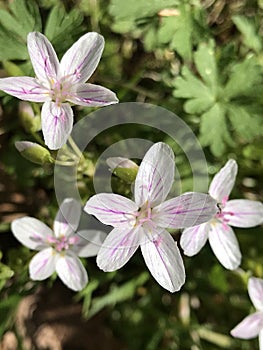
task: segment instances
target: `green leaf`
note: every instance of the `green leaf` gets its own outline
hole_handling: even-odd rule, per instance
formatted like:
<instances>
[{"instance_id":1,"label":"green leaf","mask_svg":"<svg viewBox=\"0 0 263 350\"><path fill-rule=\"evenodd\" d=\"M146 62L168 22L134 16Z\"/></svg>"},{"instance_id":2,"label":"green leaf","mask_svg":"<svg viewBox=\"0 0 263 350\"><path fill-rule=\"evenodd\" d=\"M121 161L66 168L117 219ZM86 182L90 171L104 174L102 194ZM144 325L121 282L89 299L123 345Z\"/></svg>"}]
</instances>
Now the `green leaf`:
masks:
<instances>
[{"instance_id":1,"label":"green leaf","mask_svg":"<svg viewBox=\"0 0 263 350\"><path fill-rule=\"evenodd\" d=\"M45 34L52 43L58 53L64 53L73 43L79 36L80 33L82 33L82 28L83 16L81 12L76 8L72 9L69 13L66 12L64 6L61 4L57 4L59 5L53 7L49 14L45 28Z\"/></svg>"},{"instance_id":2,"label":"green leaf","mask_svg":"<svg viewBox=\"0 0 263 350\"><path fill-rule=\"evenodd\" d=\"M247 17L237 15L232 17L232 19L234 23L243 36L243 41L244 45L258 53L262 50L262 42L260 36L256 31L256 26L254 21L248 19Z\"/></svg>"},{"instance_id":3,"label":"green leaf","mask_svg":"<svg viewBox=\"0 0 263 350\"><path fill-rule=\"evenodd\" d=\"M229 134L225 114L225 110L223 106L218 103L216 103L213 107L203 114L201 118L200 137L200 141L203 146L210 146L212 153L216 156L220 156L224 153L226 144L232 145L233 143Z\"/></svg>"},{"instance_id":4,"label":"green leaf","mask_svg":"<svg viewBox=\"0 0 263 350\"><path fill-rule=\"evenodd\" d=\"M175 80L174 85L175 89L173 95L177 97L190 99L185 103L184 108L186 112L194 114L195 113L200 113L205 111L210 108L213 104L215 100L212 94L210 89L199 79L185 66L184 66L181 73L181 77L179 77Z\"/></svg>"},{"instance_id":5,"label":"green leaf","mask_svg":"<svg viewBox=\"0 0 263 350\"><path fill-rule=\"evenodd\" d=\"M38 6L35 1L31 0L15 0L10 2L9 3L9 11L5 9L0 9L0 60L8 60L19 59L23 60L28 58L28 54L26 45L27 33L34 31L41 31L41 19Z\"/></svg>"},{"instance_id":6,"label":"green leaf","mask_svg":"<svg viewBox=\"0 0 263 350\"><path fill-rule=\"evenodd\" d=\"M0 337L2 338L3 335L5 331L9 328L10 328L14 314L18 305L22 297L21 295L17 294L13 294L5 298L0 301Z\"/></svg>"},{"instance_id":7,"label":"green leaf","mask_svg":"<svg viewBox=\"0 0 263 350\"><path fill-rule=\"evenodd\" d=\"M13 0L15 1L9 2L9 6L10 12L4 10L0 10L0 23L9 31L15 34L17 34L18 38L22 38L26 43L26 38L28 33L32 31L41 31L42 24L41 23L41 19L38 6L35 1L31 0Z\"/></svg>"},{"instance_id":8,"label":"green leaf","mask_svg":"<svg viewBox=\"0 0 263 350\"><path fill-rule=\"evenodd\" d=\"M243 107L237 105L231 104L230 103L227 107L227 113L233 127L233 128L237 133L239 135L246 141L251 141L257 136L262 134L263 130L263 125L262 118L260 118L256 115L250 115L248 111Z\"/></svg>"},{"instance_id":9,"label":"green leaf","mask_svg":"<svg viewBox=\"0 0 263 350\"><path fill-rule=\"evenodd\" d=\"M212 93L214 96L216 95L217 85L218 84L217 79L217 66L215 58L214 46L214 42L212 41L211 40L209 44L201 43L198 48L194 55L194 61L198 71L201 77L206 84L212 89Z\"/></svg>"},{"instance_id":10,"label":"green leaf","mask_svg":"<svg viewBox=\"0 0 263 350\"><path fill-rule=\"evenodd\" d=\"M137 277L125 283L119 287L115 286L105 295L101 297L98 297L93 299L89 314L89 318L94 315L102 309L107 306L113 306L117 303L119 303L129 299L133 297L138 287L144 285L149 278L148 272L143 272Z\"/></svg>"},{"instance_id":11,"label":"green leaf","mask_svg":"<svg viewBox=\"0 0 263 350\"><path fill-rule=\"evenodd\" d=\"M226 85L224 91L224 95L229 99L242 95L249 96L254 89L256 85L262 82L262 67L258 63L257 59L252 56L248 57L242 62L234 65L231 72L229 80Z\"/></svg>"},{"instance_id":12,"label":"green leaf","mask_svg":"<svg viewBox=\"0 0 263 350\"><path fill-rule=\"evenodd\" d=\"M128 21L135 20L145 18L157 14L160 10L178 5L179 1L177 0L151 0L150 4L147 2L139 0L130 1L116 0L111 0L109 7L109 14L114 17L115 21L124 20L130 20Z\"/></svg>"}]
</instances>

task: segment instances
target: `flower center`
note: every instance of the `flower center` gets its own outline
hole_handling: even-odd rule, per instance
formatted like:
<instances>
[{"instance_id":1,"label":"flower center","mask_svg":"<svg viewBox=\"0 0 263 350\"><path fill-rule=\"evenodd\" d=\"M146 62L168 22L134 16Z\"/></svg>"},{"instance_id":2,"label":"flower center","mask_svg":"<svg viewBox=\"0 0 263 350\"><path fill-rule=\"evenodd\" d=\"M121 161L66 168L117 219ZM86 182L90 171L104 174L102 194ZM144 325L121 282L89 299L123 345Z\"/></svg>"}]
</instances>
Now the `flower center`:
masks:
<instances>
[{"instance_id":1,"label":"flower center","mask_svg":"<svg viewBox=\"0 0 263 350\"><path fill-rule=\"evenodd\" d=\"M47 241L57 252L61 252L65 251L69 249L73 246L79 241L79 237L75 236L68 237L61 235L63 236L58 237L50 236L47 237Z\"/></svg>"},{"instance_id":2,"label":"flower center","mask_svg":"<svg viewBox=\"0 0 263 350\"><path fill-rule=\"evenodd\" d=\"M50 96L54 102L58 105L64 102L65 102L69 95L70 88L70 84L68 83L70 82L57 80L58 81L51 81Z\"/></svg>"},{"instance_id":3,"label":"flower center","mask_svg":"<svg viewBox=\"0 0 263 350\"><path fill-rule=\"evenodd\" d=\"M218 221L222 223L223 225L227 225L229 221L229 216L235 215L234 214L233 212L225 211L224 208L228 199L229 198L223 198L222 201L222 203L218 203L217 205L219 210L216 214L214 218Z\"/></svg>"},{"instance_id":4,"label":"flower center","mask_svg":"<svg viewBox=\"0 0 263 350\"><path fill-rule=\"evenodd\" d=\"M150 230L156 227L156 225L153 221L152 219L153 219L152 209L150 206L149 202L147 201L139 210L136 215L136 221L135 226L139 225L142 226L146 227Z\"/></svg>"}]
</instances>

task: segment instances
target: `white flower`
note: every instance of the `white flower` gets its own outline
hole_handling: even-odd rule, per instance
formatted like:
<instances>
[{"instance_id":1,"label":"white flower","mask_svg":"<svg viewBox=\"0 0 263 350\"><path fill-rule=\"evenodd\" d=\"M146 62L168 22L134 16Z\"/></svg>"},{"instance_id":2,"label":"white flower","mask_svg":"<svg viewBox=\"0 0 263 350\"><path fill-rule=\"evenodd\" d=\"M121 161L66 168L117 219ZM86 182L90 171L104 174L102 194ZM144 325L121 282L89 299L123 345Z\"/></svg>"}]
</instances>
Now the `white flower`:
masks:
<instances>
[{"instance_id":1,"label":"white flower","mask_svg":"<svg viewBox=\"0 0 263 350\"><path fill-rule=\"evenodd\" d=\"M17 219L12 222L11 228L14 235L22 244L31 249L39 251L32 259L29 265L30 278L34 280L43 280L49 277L56 271L58 275L65 285L74 291L78 291L84 288L88 281L88 275L78 256L81 257L90 257L96 255L106 235L103 232L90 230L75 232L79 223L81 212L81 206L76 200L68 198L63 201L57 214L54 223L54 232L42 222L32 217L25 217ZM89 238L90 242L80 237L81 235Z\"/></svg>"},{"instance_id":2,"label":"white flower","mask_svg":"<svg viewBox=\"0 0 263 350\"><path fill-rule=\"evenodd\" d=\"M66 143L67 139L71 132L73 124L73 112L69 103L79 105L92 107L103 106L119 102L116 96L112 91L97 85L84 83L94 72L99 62L104 46L104 40L102 36L95 32L91 32L84 35L65 53L60 62L59 61L52 45L44 35L38 32L32 32L28 34L27 42L30 58L37 78L27 77L10 77L0 79L0 89L11 95L23 100L35 102L44 102L41 113L41 117L42 129L46 145L51 149L58 149Z\"/></svg>"},{"instance_id":3,"label":"white flower","mask_svg":"<svg viewBox=\"0 0 263 350\"><path fill-rule=\"evenodd\" d=\"M135 200L133 201L120 195L109 193L104 193L95 195L89 199L84 208L85 211L96 216L103 223L115 227L107 237L98 253L97 264L103 271L113 271L119 269L129 260L140 245L145 262L151 273L160 285L172 292L179 290L185 281L185 272L182 258L176 243L170 234L165 228L182 228L205 222L211 218L217 210L216 203L209 195L198 193L187 193L164 202L171 188L174 178L174 154L169 146L160 142L152 146L143 158L136 177L134 190Z\"/></svg>"},{"instance_id":4,"label":"white flower","mask_svg":"<svg viewBox=\"0 0 263 350\"><path fill-rule=\"evenodd\" d=\"M248 292L251 300L253 304L257 311L254 313L248 316L244 319L230 332L233 337L244 339L250 339L259 336L259 346L260 350L263 350L263 280L259 278L251 277L248 282Z\"/></svg>"},{"instance_id":5,"label":"white flower","mask_svg":"<svg viewBox=\"0 0 263 350\"><path fill-rule=\"evenodd\" d=\"M192 256L198 253L205 244L208 238L211 247L217 258L224 267L232 270L237 268L241 262L241 255L238 242L233 230L230 226L247 228L261 224L263 221L263 204L257 201L245 200L228 200L228 197L234 185L237 172L237 165L236 161L231 159L226 164L215 176L210 185L209 193L218 203L220 210L209 222L195 227L185 229L182 234L180 243L186 255Z\"/></svg>"}]
</instances>

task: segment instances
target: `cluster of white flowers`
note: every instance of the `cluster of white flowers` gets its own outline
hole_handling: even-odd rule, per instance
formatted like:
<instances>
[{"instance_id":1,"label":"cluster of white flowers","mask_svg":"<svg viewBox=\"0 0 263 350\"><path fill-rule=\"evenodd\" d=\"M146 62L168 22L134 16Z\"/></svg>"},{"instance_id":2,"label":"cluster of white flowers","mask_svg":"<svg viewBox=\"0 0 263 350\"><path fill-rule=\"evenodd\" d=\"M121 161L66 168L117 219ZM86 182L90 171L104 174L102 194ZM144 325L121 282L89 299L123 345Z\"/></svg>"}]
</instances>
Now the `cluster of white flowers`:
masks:
<instances>
[{"instance_id":1,"label":"cluster of white flowers","mask_svg":"<svg viewBox=\"0 0 263 350\"><path fill-rule=\"evenodd\" d=\"M231 226L248 228L263 223L263 206L260 202L248 200L229 200L230 193L234 185L237 172L237 162L231 158L210 183L209 194L192 192L183 194L178 197L166 200L173 183L175 164L173 150L167 145L160 142L153 145L145 155L138 169L134 187L134 200L112 193L99 193L90 198L85 205L84 211L94 216L104 224L114 227L108 235L99 231L77 231L81 214L81 205L71 197L64 200L55 218L53 231L42 222L32 217L17 218L12 224L12 232L20 242L29 248L39 251L32 259L29 265L30 278L34 280L44 280L56 272L62 281L71 289L77 291L83 289L88 282L88 276L86 270L78 257L88 257L97 255L97 266L104 271L114 271L125 265L135 252L139 246L145 262L152 275L161 286L171 292L179 291L185 281L185 271L182 256L176 243L167 229L184 229L180 241L181 246L188 257L198 253L208 240L215 255L225 268L235 270L241 263L241 254L238 242ZM46 144L50 149L58 149L64 145L71 133L73 122L73 114L70 103L86 106L103 106L119 102L114 93L103 87L85 83L97 67L104 45L104 38L96 33L88 33L80 38L65 54L59 62L53 47L43 34L35 32L28 35L28 51L37 77L13 77L0 79L0 89L20 99L36 102L44 102L41 115L43 136ZM263 281L252 277L249 281L248 289L251 300L258 311L244 319L231 333L234 337L249 338L259 334L261 347L263 350ZM135 164L124 158L110 159L111 164L121 163L124 168Z\"/></svg>"}]
</instances>

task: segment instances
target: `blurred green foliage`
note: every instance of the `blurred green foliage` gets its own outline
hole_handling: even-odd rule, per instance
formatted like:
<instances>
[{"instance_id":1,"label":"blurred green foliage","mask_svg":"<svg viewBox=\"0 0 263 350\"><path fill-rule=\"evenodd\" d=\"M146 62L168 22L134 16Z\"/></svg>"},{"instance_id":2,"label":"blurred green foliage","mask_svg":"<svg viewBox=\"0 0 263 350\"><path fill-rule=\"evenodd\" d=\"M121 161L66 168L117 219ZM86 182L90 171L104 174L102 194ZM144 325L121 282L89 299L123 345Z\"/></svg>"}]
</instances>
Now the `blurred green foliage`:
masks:
<instances>
[{"instance_id":1,"label":"blurred green foliage","mask_svg":"<svg viewBox=\"0 0 263 350\"><path fill-rule=\"evenodd\" d=\"M263 22L263 1L238 0L234 1L212 0L153 0L149 1L99 0L58 1L52 0L1 0L0 5L0 76L33 75L26 45L26 34L31 31L41 31L50 39L60 57L86 31L98 31L105 36L105 49L99 66L91 81L105 86L116 92L121 102L134 101L159 105L179 115L192 129L199 138L205 152L211 178L231 156L238 161L239 171L233 197L262 200L263 194L262 190L263 72L262 30ZM116 273L105 274L92 265L88 267L91 280L87 287L75 297L75 301L81 301L83 306L83 316L90 318L106 306L109 324L128 349L164 350L208 350L231 349L253 350L257 348L257 340L242 341L231 338L229 332L243 317L253 310L246 291L247 278L251 275L263 277L263 249L262 228L236 230L243 254L242 270L231 272L221 267L207 245L197 257L185 258L187 281L181 292L171 295L156 284L148 273L139 252L131 260L129 264ZM15 141L27 140L41 143L41 134L38 130L29 132L18 117L18 100L1 93L1 103L4 118L1 122L1 170L7 174L21 191L26 193L29 187L43 189L50 205L28 214L38 217L51 225L57 206L53 190L52 166L46 167L34 165L21 157L14 147ZM24 248L6 247L2 239L3 257L0 263L0 335L14 326L13 313L21 297L35 289L38 283L28 281L27 265L33 254ZM88 161L80 161L78 171L79 189L85 201L92 192L92 178L97 158L109 145L124 138L139 137L155 142L161 140L172 143L164 134L155 130L134 125L108 130L95 137L85 155ZM176 154L176 162L184 191L191 190L191 169L177 144L171 144ZM112 184L118 193L131 195L130 185L113 175ZM75 106L76 121L93 110ZM61 161L68 162L71 156L66 150ZM1 232L9 230L5 221L1 226ZM179 241L180 232L174 232L174 238Z\"/></svg>"}]
</instances>

